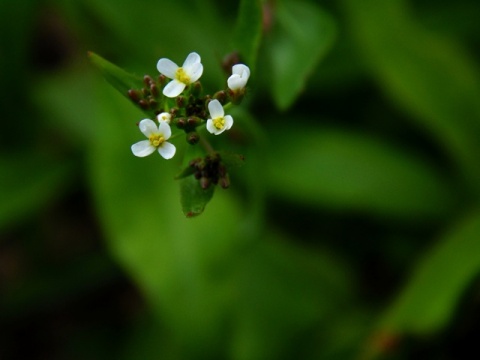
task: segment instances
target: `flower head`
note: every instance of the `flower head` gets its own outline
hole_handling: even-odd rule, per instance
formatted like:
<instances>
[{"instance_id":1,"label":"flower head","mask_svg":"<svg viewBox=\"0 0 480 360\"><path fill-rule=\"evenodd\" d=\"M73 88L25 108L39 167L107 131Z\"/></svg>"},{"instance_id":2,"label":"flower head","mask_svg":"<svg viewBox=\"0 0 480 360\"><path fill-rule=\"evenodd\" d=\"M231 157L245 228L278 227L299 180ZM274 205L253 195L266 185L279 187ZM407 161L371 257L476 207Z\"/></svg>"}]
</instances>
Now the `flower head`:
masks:
<instances>
[{"instance_id":1,"label":"flower head","mask_svg":"<svg viewBox=\"0 0 480 360\"><path fill-rule=\"evenodd\" d=\"M196 53L192 52L187 57L182 67L178 67L174 62L166 58L162 58L158 61L157 66L158 71L167 77L173 80L167 84L163 90L163 94L168 97L173 98L181 94L186 86L198 80L201 76L203 72L203 67L200 56Z\"/></svg>"},{"instance_id":2,"label":"flower head","mask_svg":"<svg viewBox=\"0 0 480 360\"><path fill-rule=\"evenodd\" d=\"M147 119L143 119L139 124L140 131L149 139L147 140L143 140L136 143L131 146L131 149L134 155L138 157L144 157L150 155L157 149L159 153L164 159L169 159L173 157L176 151L176 149L174 145L166 141L171 137L171 130L169 124L165 121L159 121L158 129L154 121Z\"/></svg>"},{"instance_id":3,"label":"flower head","mask_svg":"<svg viewBox=\"0 0 480 360\"><path fill-rule=\"evenodd\" d=\"M233 124L233 120L232 116L228 115L225 116L223 107L219 101L215 99L208 103L208 107L210 114L211 118L207 120L206 127L209 132L213 134L218 135L225 131L230 129Z\"/></svg>"},{"instance_id":4,"label":"flower head","mask_svg":"<svg viewBox=\"0 0 480 360\"><path fill-rule=\"evenodd\" d=\"M250 70L247 65L241 64L237 64L232 67L232 75L228 78L227 83L229 88L234 91L239 89L243 89L245 86L249 78L250 74Z\"/></svg>"},{"instance_id":5,"label":"flower head","mask_svg":"<svg viewBox=\"0 0 480 360\"><path fill-rule=\"evenodd\" d=\"M163 112L157 115L157 120L159 123L163 121L168 123L169 125L171 121L171 114L167 112Z\"/></svg>"}]
</instances>

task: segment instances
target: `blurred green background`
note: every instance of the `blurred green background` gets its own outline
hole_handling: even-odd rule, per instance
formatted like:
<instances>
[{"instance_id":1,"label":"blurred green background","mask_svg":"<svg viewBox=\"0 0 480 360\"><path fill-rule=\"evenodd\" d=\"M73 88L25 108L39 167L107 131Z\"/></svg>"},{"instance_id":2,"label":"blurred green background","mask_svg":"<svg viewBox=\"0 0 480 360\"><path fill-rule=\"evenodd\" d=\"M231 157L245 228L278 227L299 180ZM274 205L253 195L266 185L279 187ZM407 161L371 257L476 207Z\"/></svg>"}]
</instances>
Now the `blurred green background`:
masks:
<instances>
[{"instance_id":1,"label":"blurred green background","mask_svg":"<svg viewBox=\"0 0 480 360\"><path fill-rule=\"evenodd\" d=\"M471 359L480 357L477 344L480 333L480 51L480 3L476 0L317 0L237 1L193 0L175 1L149 0L0 0L1 137L0 151L0 360L19 359ZM191 50L202 55L204 86L209 93L225 87L227 75L220 66L225 56L235 50L252 69L247 100L233 112L235 124L231 134L218 141L223 149L246 155L246 165L231 172L231 189L218 189L202 215L187 220L180 209L178 184L173 178L181 167L181 155L168 162L155 155L141 160L131 154L130 145L142 138L135 124L145 116L111 86L89 62L86 53L92 51L136 74L157 76L155 64L163 56L180 64ZM185 147L180 137L175 145Z\"/></svg>"}]
</instances>

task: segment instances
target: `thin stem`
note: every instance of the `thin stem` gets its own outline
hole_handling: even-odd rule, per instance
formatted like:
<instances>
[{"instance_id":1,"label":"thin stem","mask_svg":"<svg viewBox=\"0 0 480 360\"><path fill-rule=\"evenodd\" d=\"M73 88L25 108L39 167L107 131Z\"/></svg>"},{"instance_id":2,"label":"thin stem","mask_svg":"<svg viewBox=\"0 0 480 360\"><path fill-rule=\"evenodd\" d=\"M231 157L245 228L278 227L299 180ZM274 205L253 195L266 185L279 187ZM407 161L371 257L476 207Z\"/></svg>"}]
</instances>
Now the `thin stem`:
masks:
<instances>
[{"instance_id":1,"label":"thin stem","mask_svg":"<svg viewBox=\"0 0 480 360\"><path fill-rule=\"evenodd\" d=\"M209 142L203 136L199 136L200 142L207 152L212 155L215 154L215 151Z\"/></svg>"}]
</instances>

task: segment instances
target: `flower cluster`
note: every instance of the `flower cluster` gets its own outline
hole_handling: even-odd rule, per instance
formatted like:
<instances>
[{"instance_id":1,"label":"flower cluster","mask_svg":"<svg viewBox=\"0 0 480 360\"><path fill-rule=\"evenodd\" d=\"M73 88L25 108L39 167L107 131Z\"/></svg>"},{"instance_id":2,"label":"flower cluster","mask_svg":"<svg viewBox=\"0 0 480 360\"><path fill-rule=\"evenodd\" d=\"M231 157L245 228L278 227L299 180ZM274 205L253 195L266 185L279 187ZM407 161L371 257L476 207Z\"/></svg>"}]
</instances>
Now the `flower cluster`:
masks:
<instances>
[{"instance_id":1,"label":"flower cluster","mask_svg":"<svg viewBox=\"0 0 480 360\"><path fill-rule=\"evenodd\" d=\"M143 119L138 124L140 131L148 138L132 145L131 150L136 157L145 157L157 151L164 159L171 159L177 152L176 146L172 144L172 140L183 133L188 144L194 145L201 142L206 151L206 157L189 161L189 166L183 173L195 176L203 189L207 189L212 184L219 184L224 188L229 187L229 179L225 163L218 152L214 150L206 138L201 133L202 128L212 135L219 135L232 128L234 121L233 117L224 113L229 107L240 103L246 94L246 85L250 76L250 69L245 64L236 64L232 66L230 75L227 80L227 88L216 92L212 95L203 95L203 87L199 80L204 70L200 55L192 51L188 56L181 67L169 59L161 58L157 63L157 70L161 74L155 79L147 74L144 78L144 88L128 90L128 96L147 113L151 114L152 118Z\"/></svg>"}]
</instances>

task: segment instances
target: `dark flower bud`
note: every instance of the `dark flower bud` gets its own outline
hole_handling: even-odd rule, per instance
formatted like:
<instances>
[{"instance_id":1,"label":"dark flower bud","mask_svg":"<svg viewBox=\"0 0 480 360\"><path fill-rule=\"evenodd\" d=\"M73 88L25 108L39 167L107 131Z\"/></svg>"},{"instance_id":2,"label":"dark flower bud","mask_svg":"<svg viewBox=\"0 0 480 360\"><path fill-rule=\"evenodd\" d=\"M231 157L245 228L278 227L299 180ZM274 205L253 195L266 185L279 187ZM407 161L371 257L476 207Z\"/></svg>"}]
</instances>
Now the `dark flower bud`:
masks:
<instances>
[{"instance_id":1,"label":"dark flower bud","mask_svg":"<svg viewBox=\"0 0 480 360\"><path fill-rule=\"evenodd\" d=\"M141 100L137 103L139 104L141 108L145 109L149 109L149 103L145 100L141 99L143 100Z\"/></svg>"},{"instance_id":2,"label":"dark flower bud","mask_svg":"<svg viewBox=\"0 0 480 360\"><path fill-rule=\"evenodd\" d=\"M176 102L176 103L179 108L181 108L185 107L185 102L186 104L185 97L183 96L179 96L175 98Z\"/></svg>"},{"instance_id":3,"label":"dark flower bud","mask_svg":"<svg viewBox=\"0 0 480 360\"><path fill-rule=\"evenodd\" d=\"M177 128L181 129L185 128L186 124L186 122L185 118L178 118L174 120L175 125L176 123Z\"/></svg>"},{"instance_id":4,"label":"dark flower bud","mask_svg":"<svg viewBox=\"0 0 480 360\"><path fill-rule=\"evenodd\" d=\"M155 83L151 83L150 86L150 90L151 94L155 97L158 97L159 93L157 85Z\"/></svg>"},{"instance_id":5,"label":"dark flower bud","mask_svg":"<svg viewBox=\"0 0 480 360\"><path fill-rule=\"evenodd\" d=\"M128 93L129 98L135 102L138 102L140 99L140 94L137 90L131 89L130 90L129 88Z\"/></svg>"},{"instance_id":6,"label":"dark flower bud","mask_svg":"<svg viewBox=\"0 0 480 360\"><path fill-rule=\"evenodd\" d=\"M200 186L205 190L209 188L210 186L210 179L206 177L201 177L199 181L200 181Z\"/></svg>"},{"instance_id":7,"label":"dark flower bud","mask_svg":"<svg viewBox=\"0 0 480 360\"><path fill-rule=\"evenodd\" d=\"M202 91L202 86L200 82L198 81L196 81L196 82L192 84L191 91L192 94L195 98L200 96Z\"/></svg>"},{"instance_id":8,"label":"dark flower bud","mask_svg":"<svg viewBox=\"0 0 480 360\"><path fill-rule=\"evenodd\" d=\"M158 77L158 82L161 87L162 87L166 84L167 80L168 80L166 76L162 74L161 73Z\"/></svg>"},{"instance_id":9,"label":"dark flower bud","mask_svg":"<svg viewBox=\"0 0 480 360\"><path fill-rule=\"evenodd\" d=\"M219 91L213 95L213 98L218 100L222 105L224 105L226 101L226 96L227 98L225 91Z\"/></svg>"},{"instance_id":10,"label":"dark flower bud","mask_svg":"<svg viewBox=\"0 0 480 360\"><path fill-rule=\"evenodd\" d=\"M143 79L144 84L148 87L150 87L150 83L151 84L153 83L153 79L148 75L145 75Z\"/></svg>"},{"instance_id":11,"label":"dark flower bud","mask_svg":"<svg viewBox=\"0 0 480 360\"><path fill-rule=\"evenodd\" d=\"M227 189L230 185L230 180L228 174L227 174L224 176L219 178L219 184L223 189Z\"/></svg>"},{"instance_id":12,"label":"dark flower bud","mask_svg":"<svg viewBox=\"0 0 480 360\"><path fill-rule=\"evenodd\" d=\"M194 145L198 143L199 141L199 136L197 132L191 132L187 134L187 142L192 145Z\"/></svg>"}]
</instances>

